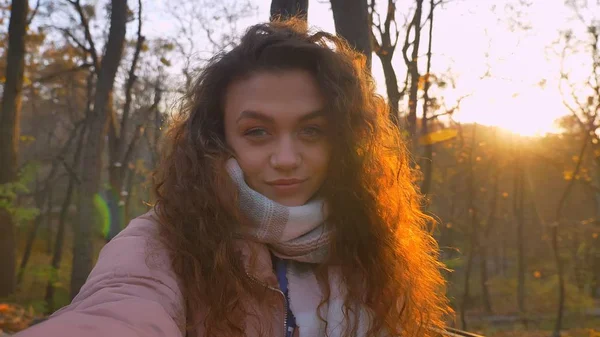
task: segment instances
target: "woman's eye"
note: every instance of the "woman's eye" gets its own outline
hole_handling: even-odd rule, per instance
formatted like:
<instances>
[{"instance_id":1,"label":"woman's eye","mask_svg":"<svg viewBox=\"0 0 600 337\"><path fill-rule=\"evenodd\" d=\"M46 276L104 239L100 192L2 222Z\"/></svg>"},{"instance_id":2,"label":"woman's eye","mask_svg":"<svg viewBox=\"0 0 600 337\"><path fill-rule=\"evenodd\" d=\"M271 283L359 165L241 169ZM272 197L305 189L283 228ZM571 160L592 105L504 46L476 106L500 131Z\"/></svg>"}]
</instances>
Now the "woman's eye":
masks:
<instances>
[{"instance_id":1,"label":"woman's eye","mask_svg":"<svg viewBox=\"0 0 600 337\"><path fill-rule=\"evenodd\" d=\"M308 137L314 138L317 137L321 136L323 132L320 127L307 127L302 129L302 134Z\"/></svg>"},{"instance_id":2,"label":"woman's eye","mask_svg":"<svg viewBox=\"0 0 600 337\"><path fill-rule=\"evenodd\" d=\"M268 135L268 133L265 129L261 128L254 128L246 131L244 133L245 136L258 137L263 137Z\"/></svg>"}]
</instances>

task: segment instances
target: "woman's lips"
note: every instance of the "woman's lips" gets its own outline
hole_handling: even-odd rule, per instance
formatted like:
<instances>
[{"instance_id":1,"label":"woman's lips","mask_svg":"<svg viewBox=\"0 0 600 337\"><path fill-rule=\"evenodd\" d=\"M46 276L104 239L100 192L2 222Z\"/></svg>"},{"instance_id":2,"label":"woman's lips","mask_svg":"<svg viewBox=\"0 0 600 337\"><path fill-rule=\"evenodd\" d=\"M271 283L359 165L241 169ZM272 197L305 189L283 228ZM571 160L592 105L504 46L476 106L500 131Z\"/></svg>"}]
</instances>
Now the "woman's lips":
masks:
<instances>
[{"instance_id":1,"label":"woman's lips","mask_svg":"<svg viewBox=\"0 0 600 337\"><path fill-rule=\"evenodd\" d=\"M271 186L274 190L280 193L286 194L293 193L298 191L302 184L307 179L301 179L293 178L291 179L279 179L267 182L267 184Z\"/></svg>"}]
</instances>

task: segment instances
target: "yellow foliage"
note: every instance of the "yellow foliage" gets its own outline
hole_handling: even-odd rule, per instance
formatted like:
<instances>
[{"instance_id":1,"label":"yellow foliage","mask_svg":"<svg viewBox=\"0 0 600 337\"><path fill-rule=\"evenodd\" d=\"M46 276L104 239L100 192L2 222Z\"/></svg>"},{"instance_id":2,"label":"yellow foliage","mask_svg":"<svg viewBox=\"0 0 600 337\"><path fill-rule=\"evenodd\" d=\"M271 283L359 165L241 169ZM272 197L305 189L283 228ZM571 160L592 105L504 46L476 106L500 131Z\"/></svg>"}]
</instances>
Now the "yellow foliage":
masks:
<instances>
[{"instance_id":1,"label":"yellow foliage","mask_svg":"<svg viewBox=\"0 0 600 337\"><path fill-rule=\"evenodd\" d=\"M430 145L446 141L455 138L459 132L455 129L444 129L429 133L420 137L418 142L422 145Z\"/></svg>"},{"instance_id":2,"label":"yellow foliage","mask_svg":"<svg viewBox=\"0 0 600 337\"><path fill-rule=\"evenodd\" d=\"M171 62L164 57L161 57L160 60L161 63L168 67L169 66L171 66Z\"/></svg>"},{"instance_id":3,"label":"yellow foliage","mask_svg":"<svg viewBox=\"0 0 600 337\"><path fill-rule=\"evenodd\" d=\"M19 138L20 142L24 144L29 144L35 141L35 137L30 135L21 135Z\"/></svg>"}]
</instances>

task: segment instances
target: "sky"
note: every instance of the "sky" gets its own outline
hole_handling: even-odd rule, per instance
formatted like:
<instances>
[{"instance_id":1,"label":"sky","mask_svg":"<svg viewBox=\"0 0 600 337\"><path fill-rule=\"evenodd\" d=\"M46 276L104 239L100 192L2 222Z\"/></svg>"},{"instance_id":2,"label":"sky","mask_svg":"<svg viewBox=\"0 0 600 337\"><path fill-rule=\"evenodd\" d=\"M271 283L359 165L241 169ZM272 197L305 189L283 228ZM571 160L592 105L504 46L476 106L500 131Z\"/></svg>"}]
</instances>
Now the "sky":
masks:
<instances>
[{"instance_id":1,"label":"sky","mask_svg":"<svg viewBox=\"0 0 600 337\"><path fill-rule=\"evenodd\" d=\"M513 6L520 0L450 0L441 8L436 9L434 21L432 73L451 77L454 84L438 93L445 98L447 108L455 106L458 98L465 97L453 119L464 123L476 122L487 125L496 125L524 135L536 135L558 131L555 120L568 113L559 90L560 60L555 49L562 30L573 26L575 34L586 35L573 21L573 12L564 5L564 0L528 0L529 6ZM168 14L172 2L168 0L147 1L145 6L146 34L155 37L175 35L174 18ZM332 13L328 0L311 0L309 7L309 25L331 32L335 31ZM265 0L251 0L258 10L237 24L241 33L248 26L268 19L270 2ZM385 95L385 83L379 59L373 57L373 75L377 82L378 92ZM402 22L413 1L397 0L398 20ZM399 79L404 79L405 69L401 56L400 47L395 55L395 63ZM566 66L583 77L581 58L573 57ZM424 38L421 45L421 62L424 62L427 42ZM384 14L386 1L378 2L380 12ZM206 42L202 34L198 34L198 45Z\"/></svg>"}]
</instances>

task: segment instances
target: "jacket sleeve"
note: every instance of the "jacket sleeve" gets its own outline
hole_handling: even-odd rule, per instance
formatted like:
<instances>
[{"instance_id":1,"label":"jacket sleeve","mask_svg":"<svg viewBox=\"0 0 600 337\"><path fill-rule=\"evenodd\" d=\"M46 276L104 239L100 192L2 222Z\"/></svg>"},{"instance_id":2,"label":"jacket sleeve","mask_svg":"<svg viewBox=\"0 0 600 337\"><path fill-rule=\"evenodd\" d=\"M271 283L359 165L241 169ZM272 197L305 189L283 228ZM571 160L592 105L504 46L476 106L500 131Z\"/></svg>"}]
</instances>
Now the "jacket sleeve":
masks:
<instances>
[{"instance_id":1,"label":"jacket sleeve","mask_svg":"<svg viewBox=\"0 0 600 337\"><path fill-rule=\"evenodd\" d=\"M15 335L17 337L36 337L40 336L59 337L78 337L82 336L95 337L105 336L134 337L140 336L149 337L185 337L185 307L183 297L175 275L171 268L169 256L164 248L154 239L159 228L152 212L135 219L117 236L102 248L98 261L78 295L74 299L71 304L54 313L48 320L33 326Z\"/></svg>"}]
</instances>

